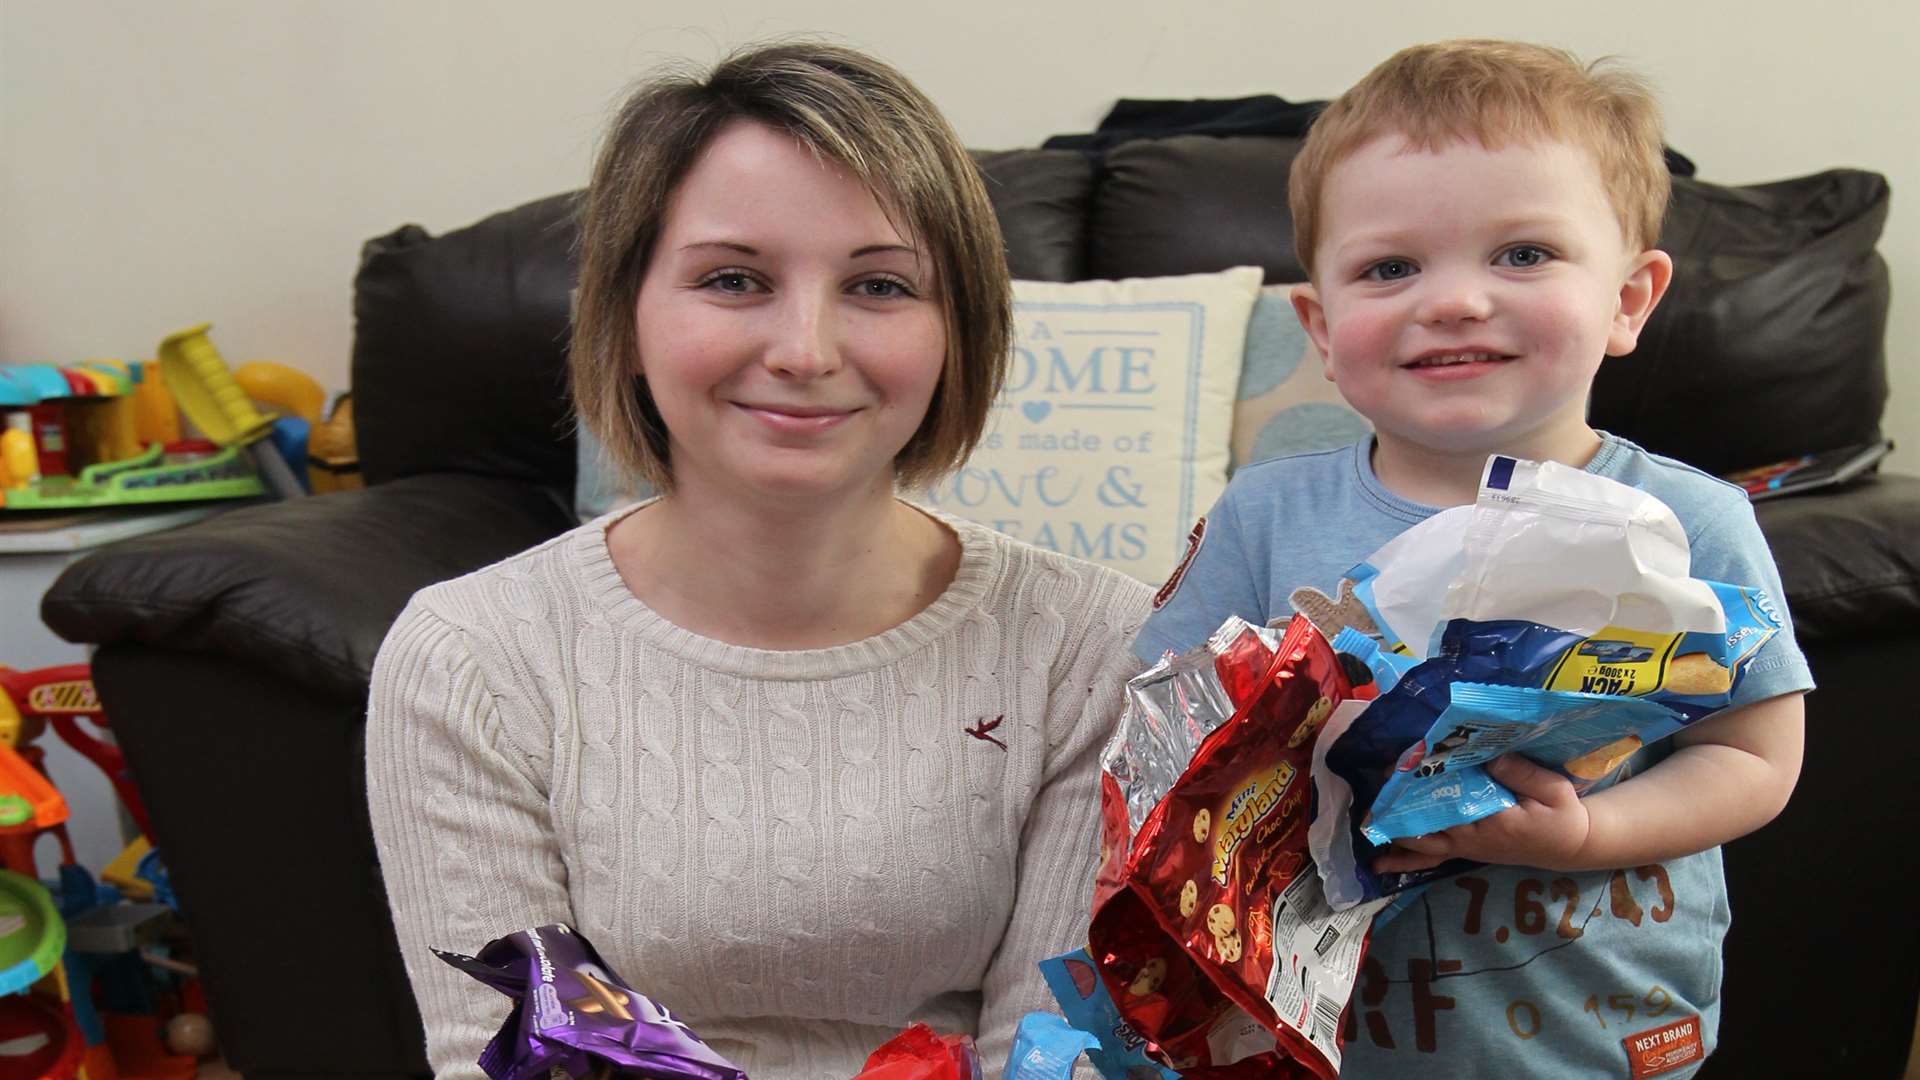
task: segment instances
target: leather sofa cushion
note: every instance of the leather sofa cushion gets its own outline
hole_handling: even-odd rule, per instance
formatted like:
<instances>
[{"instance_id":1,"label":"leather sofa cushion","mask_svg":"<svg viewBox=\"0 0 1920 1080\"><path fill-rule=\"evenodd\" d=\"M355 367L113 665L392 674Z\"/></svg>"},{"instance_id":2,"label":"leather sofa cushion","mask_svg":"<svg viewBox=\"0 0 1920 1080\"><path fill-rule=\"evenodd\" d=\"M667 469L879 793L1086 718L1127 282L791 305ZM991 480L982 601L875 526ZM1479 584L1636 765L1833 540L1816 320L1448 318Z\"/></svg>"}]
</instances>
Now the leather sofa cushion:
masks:
<instances>
[{"instance_id":1,"label":"leather sofa cushion","mask_svg":"<svg viewBox=\"0 0 1920 1080\"><path fill-rule=\"evenodd\" d=\"M1803 643L1920 635L1920 477L1883 474L1831 492L1811 492L1756 503L1755 512L1778 566L1797 635Z\"/></svg>"},{"instance_id":2,"label":"leather sofa cushion","mask_svg":"<svg viewBox=\"0 0 1920 1080\"><path fill-rule=\"evenodd\" d=\"M571 290L575 281L573 195L558 195L509 210L436 238L412 224L365 243L354 287L355 332L352 362L356 426L363 473L372 486L415 474L443 471L478 473L571 489L575 466L565 374Z\"/></svg>"},{"instance_id":3,"label":"leather sofa cushion","mask_svg":"<svg viewBox=\"0 0 1920 1080\"><path fill-rule=\"evenodd\" d=\"M42 598L41 617L66 640L99 644L138 643L172 650L210 653L262 668L331 701L363 702L374 657L388 629L415 591L521 551L575 524L570 509L550 490L502 478L442 474L414 477L367 489L238 509L189 527L109 545L67 568Z\"/></svg>"},{"instance_id":4,"label":"leather sofa cushion","mask_svg":"<svg viewBox=\"0 0 1920 1080\"><path fill-rule=\"evenodd\" d=\"M1856 170L1836 170L1764 185L1727 187L1677 178L1660 246L1675 259L1674 285L1647 325L1635 353L1607 360L1596 383L1591 410L1594 424L1717 474L1877 439L1888 392L1884 343L1890 294L1887 266L1875 249L1888 213L1889 191L1883 176Z\"/></svg>"},{"instance_id":5,"label":"leather sofa cushion","mask_svg":"<svg viewBox=\"0 0 1920 1080\"><path fill-rule=\"evenodd\" d=\"M1108 151L1090 222L1088 277L1113 279L1212 272L1239 265L1261 266L1267 283L1302 281L1306 277L1293 251L1293 228L1287 201L1287 177L1301 140L1274 136L1219 137L1190 135L1129 142Z\"/></svg>"},{"instance_id":6,"label":"leather sofa cushion","mask_svg":"<svg viewBox=\"0 0 1920 1080\"><path fill-rule=\"evenodd\" d=\"M1083 279L1086 275L1087 249L1086 223L1094 187L1095 165L1087 155L1067 150L1024 149L1007 151L975 151L973 155L984 176L986 187L1004 236L1011 276L1025 280L1065 282Z\"/></svg>"}]
</instances>

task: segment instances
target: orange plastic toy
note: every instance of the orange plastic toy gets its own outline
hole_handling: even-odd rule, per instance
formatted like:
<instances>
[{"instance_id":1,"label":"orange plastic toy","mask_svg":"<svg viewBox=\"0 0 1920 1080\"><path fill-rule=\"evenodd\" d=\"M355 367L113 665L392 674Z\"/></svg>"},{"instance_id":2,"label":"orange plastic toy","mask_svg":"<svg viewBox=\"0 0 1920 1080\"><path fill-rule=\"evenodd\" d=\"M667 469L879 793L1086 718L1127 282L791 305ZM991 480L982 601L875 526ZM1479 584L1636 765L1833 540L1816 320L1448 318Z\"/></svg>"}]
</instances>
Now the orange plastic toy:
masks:
<instances>
[{"instance_id":1,"label":"orange plastic toy","mask_svg":"<svg viewBox=\"0 0 1920 1080\"><path fill-rule=\"evenodd\" d=\"M29 742L48 725L71 747L103 771L143 835L151 836L146 810L118 747L93 736L79 724L83 719L102 729L107 723L87 664L68 664L26 671L0 667L0 744L12 745ZM0 787L0 834L20 812L16 809L9 815L11 788ZM9 783L6 758L0 756L0 786Z\"/></svg>"}]
</instances>

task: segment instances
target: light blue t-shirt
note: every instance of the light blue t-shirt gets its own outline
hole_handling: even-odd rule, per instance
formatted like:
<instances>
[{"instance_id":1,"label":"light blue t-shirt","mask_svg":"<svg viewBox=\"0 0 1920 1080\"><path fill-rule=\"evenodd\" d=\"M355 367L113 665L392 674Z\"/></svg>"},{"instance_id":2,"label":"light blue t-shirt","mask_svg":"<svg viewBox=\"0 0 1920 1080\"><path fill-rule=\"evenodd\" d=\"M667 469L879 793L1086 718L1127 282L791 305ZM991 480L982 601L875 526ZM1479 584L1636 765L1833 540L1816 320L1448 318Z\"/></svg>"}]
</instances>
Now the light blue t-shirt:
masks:
<instances>
[{"instance_id":1,"label":"light blue t-shirt","mask_svg":"<svg viewBox=\"0 0 1920 1080\"><path fill-rule=\"evenodd\" d=\"M1562 872L1522 867L1484 867L1435 883L1400 917L1377 929L1350 1006L1343 1078L1691 1076L1715 1044L1721 985L1721 944L1730 920L1720 853L1717 848L1689 857L1616 872ZM1334 597L1343 574L1393 537L1437 512L1385 490L1371 469L1370 442L1242 467L1204 520L1197 549L1135 641L1142 660L1196 646L1231 613L1260 624L1292 613L1290 594L1305 586ZM1671 506L1689 536L1693 577L1766 589L1786 626L1753 660L1735 698L1741 705L1813 687L1810 671L1793 637L1778 574L1746 496L1733 485L1605 434L1587 470L1646 491ZM1667 751L1657 744L1647 762Z\"/></svg>"}]
</instances>

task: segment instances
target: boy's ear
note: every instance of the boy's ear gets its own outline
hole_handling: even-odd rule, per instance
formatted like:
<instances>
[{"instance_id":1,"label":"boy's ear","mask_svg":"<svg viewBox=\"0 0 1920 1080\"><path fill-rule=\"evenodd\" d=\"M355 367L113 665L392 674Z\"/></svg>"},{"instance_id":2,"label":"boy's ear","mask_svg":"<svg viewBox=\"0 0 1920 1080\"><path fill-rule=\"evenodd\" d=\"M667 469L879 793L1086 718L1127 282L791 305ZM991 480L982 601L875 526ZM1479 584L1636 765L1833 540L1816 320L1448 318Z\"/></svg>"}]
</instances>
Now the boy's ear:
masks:
<instances>
[{"instance_id":1,"label":"boy's ear","mask_svg":"<svg viewBox=\"0 0 1920 1080\"><path fill-rule=\"evenodd\" d=\"M1302 283L1292 287L1289 294L1292 305L1299 321L1322 358L1323 372L1328 379L1332 379L1331 371L1325 369L1330 357L1328 336L1324 308L1318 297L1317 292L1311 283Z\"/></svg>"},{"instance_id":2,"label":"boy's ear","mask_svg":"<svg viewBox=\"0 0 1920 1080\"><path fill-rule=\"evenodd\" d=\"M1633 260L1621 287L1618 307L1607 341L1606 356L1621 356L1632 352L1647 320L1665 294L1671 282L1673 270L1672 258L1666 253L1655 248L1643 252Z\"/></svg>"}]
</instances>

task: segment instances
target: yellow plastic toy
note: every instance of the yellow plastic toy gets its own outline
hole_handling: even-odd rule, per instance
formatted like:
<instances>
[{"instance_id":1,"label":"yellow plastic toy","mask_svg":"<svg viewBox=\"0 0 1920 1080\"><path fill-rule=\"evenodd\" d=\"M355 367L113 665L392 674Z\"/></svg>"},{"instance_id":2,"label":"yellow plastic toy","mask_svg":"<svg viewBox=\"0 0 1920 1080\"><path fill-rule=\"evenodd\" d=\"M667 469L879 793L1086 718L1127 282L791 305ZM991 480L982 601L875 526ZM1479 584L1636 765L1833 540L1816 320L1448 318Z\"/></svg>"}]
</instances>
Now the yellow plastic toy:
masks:
<instances>
[{"instance_id":1,"label":"yellow plastic toy","mask_svg":"<svg viewBox=\"0 0 1920 1080\"><path fill-rule=\"evenodd\" d=\"M250 398L278 408L284 413L302 418L312 425L321 423L326 400L326 393L313 378L295 368L271 361L252 361L241 365L232 372L234 380Z\"/></svg>"},{"instance_id":2,"label":"yellow plastic toy","mask_svg":"<svg viewBox=\"0 0 1920 1080\"><path fill-rule=\"evenodd\" d=\"M135 416L136 440L142 447L156 443L164 445L177 442L182 438L179 409L167 387L163 371L158 361L150 360L140 365L140 380L133 393Z\"/></svg>"},{"instance_id":3,"label":"yellow plastic toy","mask_svg":"<svg viewBox=\"0 0 1920 1080\"><path fill-rule=\"evenodd\" d=\"M207 436L222 447L249 444L267 435L273 420L256 409L207 335L211 323L204 323L166 336L157 351L167 385L181 408Z\"/></svg>"},{"instance_id":4,"label":"yellow plastic toy","mask_svg":"<svg viewBox=\"0 0 1920 1080\"><path fill-rule=\"evenodd\" d=\"M151 882L138 876L139 864L153 851L150 841L143 835L135 838L101 872L101 880L118 888L124 896L134 900L149 901L155 898L155 889Z\"/></svg>"},{"instance_id":5,"label":"yellow plastic toy","mask_svg":"<svg viewBox=\"0 0 1920 1080\"><path fill-rule=\"evenodd\" d=\"M0 434L0 466L4 466L4 483L9 490L24 490L40 479L37 448L32 434L31 419L25 412L16 412L8 415L6 431Z\"/></svg>"}]
</instances>

